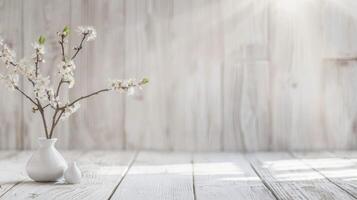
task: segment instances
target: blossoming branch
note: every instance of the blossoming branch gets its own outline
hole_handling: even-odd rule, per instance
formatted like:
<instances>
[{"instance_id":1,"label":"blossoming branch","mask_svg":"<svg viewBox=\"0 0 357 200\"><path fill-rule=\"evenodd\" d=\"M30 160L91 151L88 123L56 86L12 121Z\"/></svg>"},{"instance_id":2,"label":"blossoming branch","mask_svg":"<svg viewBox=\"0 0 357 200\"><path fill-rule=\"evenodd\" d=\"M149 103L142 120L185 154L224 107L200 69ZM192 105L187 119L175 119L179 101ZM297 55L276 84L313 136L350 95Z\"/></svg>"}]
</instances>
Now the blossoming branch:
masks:
<instances>
[{"instance_id":1,"label":"blossoming branch","mask_svg":"<svg viewBox=\"0 0 357 200\"><path fill-rule=\"evenodd\" d=\"M33 104L32 112L39 112L42 120L45 132L46 138L52 138L54 133L55 128L61 119L66 119L80 108L80 101L102 93L114 90L121 92L127 92L132 95L136 89L142 89L142 86L148 83L148 79L144 78L140 80L133 79L123 80L112 80L108 87L77 98L72 101L61 99L60 94L63 87L73 88L75 81L75 72L76 66L74 60L83 48L85 43L96 39L96 30L92 27L78 27L77 31L81 37L79 44L73 48L74 52L70 55L65 55L65 46L68 42L68 38L70 34L70 29L67 25L63 30L57 33L59 39L58 42L60 47L61 59L57 66L58 70L58 83L54 86L50 76L41 73L41 66L45 61L45 37L39 36L38 41L32 44L34 51L31 57L27 58L26 57L17 62L15 53L0 37L0 58L4 66L5 73L0 74L0 79L9 89L20 93ZM18 84L20 75L33 87L31 91L27 92L20 88ZM52 111L50 122L47 122L48 111Z\"/></svg>"}]
</instances>

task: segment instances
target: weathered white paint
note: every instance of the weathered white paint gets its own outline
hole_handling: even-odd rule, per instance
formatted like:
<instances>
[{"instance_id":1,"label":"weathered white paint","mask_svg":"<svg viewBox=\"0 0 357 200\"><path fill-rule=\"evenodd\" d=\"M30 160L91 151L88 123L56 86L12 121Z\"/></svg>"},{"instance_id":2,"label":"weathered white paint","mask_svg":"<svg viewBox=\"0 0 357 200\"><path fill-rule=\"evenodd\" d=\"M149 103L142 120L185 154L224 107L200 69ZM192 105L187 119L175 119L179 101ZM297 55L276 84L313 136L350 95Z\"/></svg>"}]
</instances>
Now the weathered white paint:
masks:
<instances>
[{"instance_id":1,"label":"weathered white paint","mask_svg":"<svg viewBox=\"0 0 357 200\"><path fill-rule=\"evenodd\" d=\"M151 0L55 1L33 0L27 1L13 0L0 0L0 33L24 55L31 53L30 44L41 34L48 36L47 49L50 53L43 71L53 75L56 71L55 64L59 58L53 51L58 51L55 34L64 25L76 26L82 24L94 25L98 31L98 41L87 44L87 48L78 55L76 76L77 84L71 92L62 91L72 99L76 96L88 93L105 86L108 78L123 78L147 76L152 82L134 97L127 97L118 94L96 97L82 104L81 110L59 126L56 132L60 148L103 149L143 149L213 151L228 150L273 150L346 149L356 148L356 131L357 95L353 92L357 89L356 46L357 16L354 11L357 5L353 0L338 1L328 0L307 1L303 0ZM0 108L0 149L35 148L37 137L44 133L38 115L32 115L30 105L17 94L10 94L1 87ZM74 36L69 39L69 45L75 45L79 38Z\"/></svg>"},{"instance_id":2,"label":"weathered white paint","mask_svg":"<svg viewBox=\"0 0 357 200\"><path fill-rule=\"evenodd\" d=\"M313 168L329 180L344 190L349 193L354 197L357 198L357 193L355 190L357 183L356 179L351 177L351 173L352 174L356 173L356 152L339 152L334 154L327 152L316 152L312 153L293 153L294 156L300 159L305 163Z\"/></svg>"},{"instance_id":3,"label":"weathered white paint","mask_svg":"<svg viewBox=\"0 0 357 200\"><path fill-rule=\"evenodd\" d=\"M113 194L111 199L116 200L127 199L140 200L138 199L157 200L194 200L193 187L193 176L192 171L191 156L190 154L159 152L141 152L137 157L134 163L131 167L123 180Z\"/></svg>"},{"instance_id":4,"label":"weathered white paint","mask_svg":"<svg viewBox=\"0 0 357 200\"><path fill-rule=\"evenodd\" d=\"M228 153L224 154L220 153L210 153L208 154L195 154L193 161L193 172L195 179L195 185L196 199L217 200L229 200L240 199L259 200L257 199L271 200L275 199L273 195L254 171L243 155L235 153Z\"/></svg>"},{"instance_id":5,"label":"weathered white paint","mask_svg":"<svg viewBox=\"0 0 357 200\"><path fill-rule=\"evenodd\" d=\"M122 178L134 156L134 152L126 152L94 151L85 153L76 151L74 152L65 152L64 156L67 161L72 160L77 161L82 171L83 176L80 184L67 184L63 179L56 183L37 183L32 181L26 176L27 180L17 183L13 180L13 184L17 185L12 189L4 188L9 190L1 197L4 199L29 199L34 198L43 200L50 199L55 197L61 199L108 199ZM15 167L23 163L23 160L14 161L12 160L7 160L8 166ZM4 171L10 175L18 175L11 171ZM0 180L4 180L5 178L0 179Z\"/></svg>"},{"instance_id":6,"label":"weathered white paint","mask_svg":"<svg viewBox=\"0 0 357 200\"><path fill-rule=\"evenodd\" d=\"M0 105L1 109L0 114L0 149L19 149L23 148L22 131L23 133L22 124L23 123L22 116L23 104L22 102L23 100L21 95L14 92L9 92L5 87L1 86L0 89ZM17 51L17 56L21 57L23 54L23 45L22 32L23 28L21 27L22 17L21 11L22 9L22 5L21 1L17 0L7 0L3 1L0 1L0 34L9 45ZM2 71L0 69L0 74Z\"/></svg>"},{"instance_id":7,"label":"weathered white paint","mask_svg":"<svg viewBox=\"0 0 357 200\"><path fill-rule=\"evenodd\" d=\"M0 186L1 184L0 191L0 197L1 197L16 185L21 182L28 180L25 170L26 161L28 160L31 154L28 152L13 152L11 153L6 153L8 154L1 153L0 156Z\"/></svg>"},{"instance_id":8,"label":"weathered white paint","mask_svg":"<svg viewBox=\"0 0 357 200\"><path fill-rule=\"evenodd\" d=\"M252 166L267 186L275 195L279 199L299 199L303 200L324 199L356 199L336 185L328 180L320 173L306 164L301 160L286 153L256 153L248 156Z\"/></svg>"},{"instance_id":9,"label":"weathered white paint","mask_svg":"<svg viewBox=\"0 0 357 200\"><path fill-rule=\"evenodd\" d=\"M274 153L243 154L235 153L200 153L193 156L189 153L157 152L140 152L136 154L132 152L106 151L73 152L63 151L64 157L68 160L76 160L83 173L82 183L78 184L66 184L61 181L54 183L38 183L31 181L24 173L24 164L30 152L0 152L0 199L39 199L43 200L50 199L69 199L73 200L88 199L123 199L140 200L144 199L187 200L195 199L200 200L220 200L241 199L264 200L311 200L319 199L339 200L356 199L356 158L357 152L336 152L337 157L329 153L310 153L302 154Z\"/></svg>"}]
</instances>

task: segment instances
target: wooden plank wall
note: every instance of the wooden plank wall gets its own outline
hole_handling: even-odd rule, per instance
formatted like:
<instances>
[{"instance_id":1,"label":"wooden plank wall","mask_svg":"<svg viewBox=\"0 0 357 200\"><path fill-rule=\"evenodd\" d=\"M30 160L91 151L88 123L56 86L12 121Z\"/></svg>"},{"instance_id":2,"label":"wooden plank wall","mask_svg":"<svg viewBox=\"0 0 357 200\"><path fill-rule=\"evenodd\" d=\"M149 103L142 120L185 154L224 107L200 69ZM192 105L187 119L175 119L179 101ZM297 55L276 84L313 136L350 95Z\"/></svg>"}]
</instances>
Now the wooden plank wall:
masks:
<instances>
[{"instance_id":1,"label":"wooden plank wall","mask_svg":"<svg viewBox=\"0 0 357 200\"><path fill-rule=\"evenodd\" d=\"M91 92L106 85L108 78L148 77L151 81L147 88L132 97L116 94L111 94L82 103L80 111L58 127L59 147L67 149L146 149L202 151L308 150L323 149L355 149L357 144L357 83L354 79L357 75L357 16L354 12L357 8L357 3L353 0L338 1L334 0L152 0L50 0L0 0L0 34L17 50L19 57L30 55L32 42L42 33L48 38L47 47L48 54L43 72L54 75L59 58L57 54L56 31L66 24L75 27L79 25L94 25L99 34L96 41L88 44L77 60L76 87L66 94L70 98ZM38 117L32 114L29 104L19 95L8 92L0 86L0 149L36 149L36 138L44 133ZM79 38L73 35L69 41L70 45L77 45Z\"/></svg>"}]
</instances>

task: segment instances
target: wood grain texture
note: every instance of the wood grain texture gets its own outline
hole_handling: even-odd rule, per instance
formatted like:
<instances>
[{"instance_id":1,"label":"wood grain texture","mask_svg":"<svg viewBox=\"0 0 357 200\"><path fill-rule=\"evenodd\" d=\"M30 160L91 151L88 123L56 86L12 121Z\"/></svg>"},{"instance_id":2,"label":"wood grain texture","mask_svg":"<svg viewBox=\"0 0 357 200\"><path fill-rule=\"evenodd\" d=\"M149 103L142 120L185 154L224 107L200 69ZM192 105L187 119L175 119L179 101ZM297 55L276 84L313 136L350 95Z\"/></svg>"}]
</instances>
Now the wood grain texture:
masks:
<instances>
[{"instance_id":1,"label":"wood grain texture","mask_svg":"<svg viewBox=\"0 0 357 200\"><path fill-rule=\"evenodd\" d=\"M33 198L46 200L55 198L60 199L91 199L95 200L100 199L108 199L118 183L123 177L123 173L126 171L128 166L134 155L134 152L115 152L91 151L93 152L82 154L82 156L79 152L67 153L63 154L67 160L73 160L78 162L78 165L81 169L83 177L80 184L73 185L71 184L67 184L63 181L55 183L38 183L31 181L22 182L8 192L2 197L5 199L29 199Z\"/></svg>"},{"instance_id":2,"label":"wood grain texture","mask_svg":"<svg viewBox=\"0 0 357 200\"><path fill-rule=\"evenodd\" d=\"M143 90L130 97L120 94L106 94L83 103L79 111L59 126L55 136L60 138L58 146L65 149L144 149L201 151L312 150L325 149L356 149L357 114L356 77L356 44L357 18L355 12L357 5L353 0L340 1L320 0L313 1L285 0L131 0L80 0L50 1L38 0L18 1L0 0L0 32L12 46L16 46L19 56L30 54L32 49L30 45L41 33L47 36L47 61L43 71L49 74L57 72L55 65L59 59L55 33L67 24L74 29L79 25L94 25L98 32L97 41L86 44L86 49L78 55L75 87L68 95L71 99L106 86L108 78L148 77L151 83ZM0 103L0 149L35 149L36 138L44 132L38 115L32 115L30 105L22 98L1 89ZM74 36L69 39L69 45L76 45L79 37Z\"/></svg>"},{"instance_id":3,"label":"wood grain texture","mask_svg":"<svg viewBox=\"0 0 357 200\"><path fill-rule=\"evenodd\" d=\"M355 102L357 98L355 92L357 85L354 79L357 73L356 66L356 60L353 59L357 54L356 46L351 44L356 43L356 39L353 35L357 30L357 26L356 15L351 10L357 5L352 1L347 1L343 4L334 4L331 2L327 1L322 4L322 27L323 49L322 51L324 59L323 65L321 72L323 91L323 99L322 103L324 106L324 124L327 137L327 146L331 149L350 149L356 147L356 139L357 123L356 114L357 108Z\"/></svg>"},{"instance_id":4,"label":"wood grain texture","mask_svg":"<svg viewBox=\"0 0 357 200\"><path fill-rule=\"evenodd\" d=\"M217 22L223 24L223 53L223 62L221 62L223 70L221 80L223 84L223 90L222 94L223 102L223 136L222 134L223 149L228 150L246 150L269 149L272 135L271 128L271 121L270 102L271 94L270 79L271 69L268 54L269 20L269 7L268 1L261 1L257 0L247 1L236 1L222 1L221 4L222 21ZM249 9L251 12L244 12Z\"/></svg>"},{"instance_id":5,"label":"wood grain texture","mask_svg":"<svg viewBox=\"0 0 357 200\"><path fill-rule=\"evenodd\" d=\"M18 152L16 153L7 153L6 155L2 153L0 155L0 172L1 170L0 177L0 198L2 198L7 192L18 184L22 182L27 179L27 176L25 171L25 167L26 163L29 158L30 154L29 152Z\"/></svg>"},{"instance_id":6,"label":"wood grain texture","mask_svg":"<svg viewBox=\"0 0 357 200\"><path fill-rule=\"evenodd\" d=\"M173 199L178 200L194 200L193 187L193 178L191 160L191 154L170 153L140 152L135 162L128 172L124 179L115 192L111 199L128 199L137 200L141 199L150 200L169 200Z\"/></svg>"},{"instance_id":7,"label":"wood grain texture","mask_svg":"<svg viewBox=\"0 0 357 200\"><path fill-rule=\"evenodd\" d=\"M339 187L352 195L357 199L357 194L356 190L357 184L355 173L356 175L356 165L357 165L356 161L357 155L356 157L356 152L339 152L335 153L323 152L315 152L313 153L294 153L293 155L300 159L305 163L313 168Z\"/></svg>"},{"instance_id":8,"label":"wood grain texture","mask_svg":"<svg viewBox=\"0 0 357 200\"><path fill-rule=\"evenodd\" d=\"M23 99L21 95L14 91L9 91L3 84L0 88L0 120L1 124L0 129L0 149L23 149L23 141L22 110L23 112L22 103ZM22 36L23 32L22 21L22 0L2 0L0 3L0 35L8 45L16 51L16 56L21 58L23 55L23 41ZM3 64L0 64L0 71L1 75L4 71L3 68ZM21 86L21 79L20 84Z\"/></svg>"},{"instance_id":9,"label":"wood grain texture","mask_svg":"<svg viewBox=\"0 0 357 200\"><path fill-rule=\"evenodd\" d=\"M124 50L125 46L124 27L125 20L124 13L125 5L123 0L114 0L98 1L94 0L92 1L71 1L71 26L74 28L81 25L90 25L96 27L98 36L96 41L85 43L83 51L77 56L76 81L76 87L71 91L70 98L74 99L101 89L107 88L111 79L122 79L126 75L124 70L125 54ZM74 115L70 122L71 141L68 148L97 149L118 149L126 147L126 138L124 128L124 94L110 93L95 97L86 101L82 101L80 110ZM78 45L81 39L74 35L78 35L73 30L71 45Z\"/></svg>"},{"instance_id":10,"label":"wood grain texture","mask_svg":"<svg viewBox=\"0 0 357 200\"><path fill-rule=\"evenodd\" d=\"M167 93L171 84L170 77L165 74L172 69L170 65L172 57L170 49L172 39L171 24L173 0L145 1L135 0L125 2L125 74L126 78L147 76L151 81L148 87L144 90L138 92L135 98L126 97L125 128L127 135L127 144L128 148L167 149L171 147L170 142L170 130L168 130L168 120L169 114L167 110L170 105L167 99Z\"/></svg>"},{"instance_id":11,"label":"wood grain texture","mask_svg":"<svg viewBox=\"0 0 357 200\"><path fill-rule=\"evenodd\" d=\"M357 152L337 152L331 153L325 152L287 153L281 152L277 153L265 152L253 154L223 153L201 153L192 155L187 153L159 152L141 152L137 154L133 152L107 151L67 151L61 152L67 161L77 161L83 173L82 183L78 184L65 184L63 180L55 183L37 183L30 180L24 172L26 162L31 152L0 151L0 199L120 199L153 199L157 200L164 199L207 200L251 199L304 200L325 199L329 200L350 199L356 199L356 164Z\"/></svg>"},{"instance_id":12,"label":"wood grain texture","mask_svg":"<svg viewBox=\"0 0 357 200\"><path fill-rule=\"evenodd\" d=\"M304 199L308 200L319 199L356 199L334 184L329 181L323 176L307 165L300 160L293 157L286 153L258 153L249 155L252 166L267 186L275 195L279 199Z\"/></svg>"},{"instance_id":13,"label":"wood grain texture","mask_svg":"<svg viewBox=\"0 0 357 200\"><path fill-rule=\"evenodd\" d=\"M198 200L232 200L237 199L272 200L276 198L273 195L256 174L250 165L242 154L224 153L212 153L208 154L195 154L193 161L196 198Z\"/></svg>"},{"instance_id":14,"label":"wood grain texture","mask_svg":"<svg viewBox=\"0 0 357 200\"><path fill-rule=\"evenodd\" d=\"M271 4L270 15L270 55L272 71L272 131L272 145L273 149L313 149L326 148L326 135L323 130L322 119L322 113L325 108L321 106L322 86L320 78L321 71L321 32L319 27L321 26L321 1L316 1L308 3L297 1L291 5L282 1L276 1Z\"/></svg>"}]
</instances>

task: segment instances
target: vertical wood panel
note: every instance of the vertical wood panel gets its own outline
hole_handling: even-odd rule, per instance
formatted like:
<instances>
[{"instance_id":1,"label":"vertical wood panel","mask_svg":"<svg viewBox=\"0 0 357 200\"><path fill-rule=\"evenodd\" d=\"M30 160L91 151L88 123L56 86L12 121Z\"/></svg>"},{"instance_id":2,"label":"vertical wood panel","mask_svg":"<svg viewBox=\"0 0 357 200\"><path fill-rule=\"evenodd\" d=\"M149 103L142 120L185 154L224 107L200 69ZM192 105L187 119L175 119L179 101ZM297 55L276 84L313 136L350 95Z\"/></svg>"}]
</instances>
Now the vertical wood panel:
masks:
<instances>
[{"instance_id":1,"label":"vertical wood panel","mask_svg":"<svg viewBox=\"0 0 357 200\"><path fill-rule=\"evenodd\" d=\"M78 55L75 89L68 95L72 98L107 86L107 78L147 77L152 81L145 89L130 97L118 94L105 94L83 103L79 111L62 123L56 133L62 148L108 149L121 148L138 148L168 150L246 150L251 151L258 150L356 148L356 86L354 79L357 72L355 68L357 16L354 12L357 4L352 1L246 0L201 0L197 1L183 0L155 0L53 1L36 0L24 1L13 1L1 0L0 5L0 32L21 54L32 55L31 43L42 33L47 37L47 59L42 71L49 74L57 73L56 64L59 59L56 32L68 23L73 29L79 25L94 25L98 32L98 40L86 44L86 49ZM36 148L37 137L44 134L39 116L31 114L31 106L17 94L10 94L1 87L0 108L0 148ZM75 45L80 38L72 36L68 44Z\"/></svg>"},{"instance_id":2,"label":"vertical wood panel","mask_svg":"<svg viewBox=\"0 0 357 200\"><path fill-rule=\"evenodd\" d=\"M323 71L324 111L324 121L326 128L327 140L326 147L330 149L348 149L356 147L356 133L357 129L356 122L356 114L357 108L355 104L356 98L355 92L357 88L357 84L355 83L355 79L357 71L357 63L354 61L347 61L341 64L341 62L336 60L326 60L324 64Z\"/></svg>"},{"instance_id":3,"label":"vertical wood panel","mask_svg":"<svg viewBox=\"0 0 357 200\"><path fill-rule=\"evenodd\" d=\"M22 137L21 133L22 129L22 118L21 114L22 110L22 96L15 91L9 91L3 84L0 88L0 123L1 121L0 130L0 149L9 149L22 148ZM0 3L0 35L9 46L15 50L18 58L22 56L22 29L21 25L22 17L22 1L18 0L2 0ZM0 64L0 67L3 68L3 64ZM4 72L1 68L0 73Z\"/></svg>"},{"instance_id":4,"label":"vertical wood panel","mask_svg":"<svg viewBox=\"0 0 357 200\"><path fill-rule=\"evenodd\" d=\"M190 128L191 128L194 121L192 113L194 107L198 106L196 101L191 104L188 104L189 99L188 95L192 95L192 91L185 90L188 86L196 87L192 82L192 75L186 76L191 73L191 69L194 58L192 52L186 49L193 49L196 43L191 36L194 30L192 30L193 24L192 18L193 16L193 2L189 0L172 0L172 19L170 24L171 42L170 56L166 68L165 76L169 78L165 79L170 82L168 87L167 104L167 131L170 136L170 149L176 150L180 150L184 149L189 150L194 150L196 140L195 134L191 134Z\"/></svg>"},{"instance_id":5,"label":"vertical wood panel","mask_svg":"<svg viewBox=\"0 0 357 200\"><path fill-rule=\"evenodd\" d=\"M149 1L141 4L134 1L129 1L126 8L126 42L126 77L147 75L152 81L144 93L142 102L127 98L126 117L126 127L129 138L128 142L129 146L157 149L219 150L221 146L220 137L222 127L221 123L221 87L220 82L222 49L221 45L222 33L220 27L220 8L217 1L174 2L166 1Z\"/></svg>"},{"instance_id":6,"label":"vertical wood panel","mask_svg":"<svg viewBox=\"0 0 357 200\"><path fill-rule=\"evenodd\" d=\"M271 93L272 103L272 143L273 149L316 149L323 148L326 141L326 139L321 120L321 84L320 75L321 53L321 44L320 19L321 13L320 11L321 1L297 1L290 4L285 1L274 1L271 5L270 20L270 48L272 75L271 79L272 89Z\"/></svg>"},{"instance_id":7,"label":"vertical wood panel","mask_svg":"<svg viewBox=\"0 0 357 200\"><path fill-rule=\"evenodd\" d=\"M357 56L356 41L355 33L357 32L357 26L356 15L349 9L357 7L353 2L346 1L344 4L334 4L331 2L324 2L322 9L322 16L323 22L322 26L323 32L323 56L324 60L322 69L323 85L324 122L326 127L327 141L326 146L331 149L343 149L356 148L357 118L357 103L356 105L357 96L355 92L357 88L357 82L354 80L357 75L357 62L353 58Z\"/></svg>"},{"instance_id":8,"label":"vertical wood panel","mask_svg":"<svg viewBox=\"0 0 357 200\"><path fill-rule=\"evenodd\" d=\"M223 109L224 113L223 117L224 127L223 143L226 150L245 150L268 149L271 135L270 114L270 71L267 48L268 48L268 1L260 1L252 0L250 1L223 1L222 12L224 16L222 23L224 24L224 57L223 66L224 70L222 80L224 88L223 91Z\"/></svg>"},{"instance_id":9,"label":"vertical wood panel","mask_svg":"<svg viewBox=\"0 0 357 200\"><path fill-rule=\"evenodd\" d=\"M151 81L149 85L144 91L140 91L134 98L130 97L126 97L125 127L128 139L127 144L129 148L165 149L169 148L168 141L170 136L167 130L167 119L169 114L166 107L170 106L166 100L171 82L166 74L172 68L168 65L168 61L172 58L169 52L170 42L169 21L170 21L172 1L159 1L126 1L125 32L125 68L126 78L147 76Z\"/></svg>"},{"instance_id":10,"label":"vertical wood panel","mask_svg":"<svg viewBox=\"0 0 357 200\"><path fill-rule=\"evenodd\" d=\"M221 104L222 87L221 83L223 46L222 42L223 34L221 22L221 12L219 1L211 0L201 0L199 1L193 1L192 20L193 20L192 29L192 41L194 46L192 50L193 58L189 66L185 66L192 72L188 74L193 78L188 80L189 85L186 85L186 92L189 91L187 106L193 106L191 115L193 122L189 128L189 133L195 135L195 146L194 150L198 151L213 150L221 150L222 121Z\"/></svg>"},{"instance_id":11,"label":"vertical wood panel","mask_svg":"<svg viewBox=\"0 0 357 200\"><path fill-rule=\"evenodd\" d=\"M124 1L111 0L101 1L94 1L71 1L71 24L72 28L82 25L89 25L94 26L97 30L97 40L86 43L84 49L77 58L76 81L77 84L71 93L71 99L94 92L100 89L108 88L110 79L120 79L124 77L124 70L125 54L124 49L125 45L124 36ZM109 92L92 98L87 101L82 101L80 109L70 118L71 122L70 131L71 135L70 148L84 148L115 149L124 148L126 140L124 129L124 95L113 92ZM80 38L73 36L71 44L76 46L79 42Z\"/></svg>"}]
</instances>

